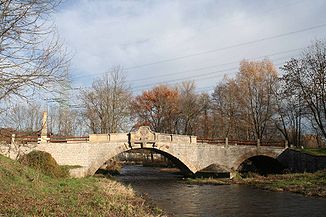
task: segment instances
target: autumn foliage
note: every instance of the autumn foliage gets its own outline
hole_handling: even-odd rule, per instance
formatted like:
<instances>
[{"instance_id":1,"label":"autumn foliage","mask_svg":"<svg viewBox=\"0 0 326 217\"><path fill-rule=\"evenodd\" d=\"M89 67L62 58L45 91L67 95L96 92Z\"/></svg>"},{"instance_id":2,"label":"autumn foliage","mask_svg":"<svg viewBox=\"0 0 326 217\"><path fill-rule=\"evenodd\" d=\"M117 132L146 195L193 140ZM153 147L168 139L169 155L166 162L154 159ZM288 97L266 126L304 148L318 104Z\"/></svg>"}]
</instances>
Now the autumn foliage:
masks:
<instances>
[{"instance_id":1,"label":"autumn foliage","mask_svg":"<svg viewBox=\"0 0 326 217\"><path fill-rule=\"evenodd\" d=\"M142 95L135 97L131 104L132 112L133 116L136 121L136 126L143 125L147 125L157 132L167 132L174 133L176 130L176 121L175 117L179 114L179 108L178 104L179 98L179 93L176 88L171 88L165 85L161 85L151 89L153 90L144 91Z\"/></svg>"},{"instance_id":2,"label":"autumn foliage","mask_svg":"<svg viewBox=\"0 0 326 217\"><path fill-rule=\"evenodd\" d=\"M157 86L150 90L145 91L140 95L135 97L131 104L132 115L137 127L141 125L147 125L157 132L185 134L194 134L200 137L209 138L224 138L248 140L264 139L267 140L272 137L276 138L280 136L275 127L274 121L272 117L276 109L274 91L275 86L278 80L278 74L272 62L268 60L256 61L249 61L243 60L240 65L239 72L234 78L226 78L217 86L211 98L208 94L196 94L195 89L194 82L185 82L176 87L171 87L164 85Z\"/></svg>"},{"instance_id":3,"label":"autumn foliage","mask_svg":"<svg viewBox=\"0 0 326 217\"><path fill-rule=\"evenodd\" d=\"M251 61L243 60L240 64L239 71L235 77L231 79L226 77L223 82L217 85L212 96L213 104L213 115L216 121L215 128L218 132L218 136L227 137L234 139L244 139L249 140L264 139L268 139L272 134L275 138L275 133L270 130L275 128L272 117L275 111L275 102L273 93L274 87L278 79L278 74L276 69L272 62L268 60L256 61Z\"/></svg>"}]
</instances>

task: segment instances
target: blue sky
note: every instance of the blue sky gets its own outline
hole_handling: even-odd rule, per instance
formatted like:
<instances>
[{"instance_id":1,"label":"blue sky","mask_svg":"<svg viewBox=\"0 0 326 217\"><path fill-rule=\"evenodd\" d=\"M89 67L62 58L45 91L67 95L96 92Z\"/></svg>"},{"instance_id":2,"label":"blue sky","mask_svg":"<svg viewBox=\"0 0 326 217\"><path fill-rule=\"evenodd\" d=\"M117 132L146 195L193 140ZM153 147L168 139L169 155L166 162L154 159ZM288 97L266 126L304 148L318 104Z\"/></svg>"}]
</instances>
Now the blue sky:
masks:
<instances>
[{"instance_id":1,"label":"blue sky","mask_svg":"<svg viewBox=\"0 0 326 217\"><path fill-rule=\"evenodd\" d=\"M117 64L125 68L125 73L129 84L132 90L137 93L161 83L173 84L185 80L194 80L199 91L211 91L217 83L221 81L224 75L232 76L236 73L241 59L260 59L266 57L270 58L278 67L291 57L297 57L303 48L307 46L315 39L326 39L326 0L288 0L263 1L255 0L243 1L239 0L223 1L212 0L156 1L71 0L66 0L57 11L54 18L60 37L72 55L71 73L74 87L85 86L90 86L93 80Z\"/></svg>"}]
</instances>

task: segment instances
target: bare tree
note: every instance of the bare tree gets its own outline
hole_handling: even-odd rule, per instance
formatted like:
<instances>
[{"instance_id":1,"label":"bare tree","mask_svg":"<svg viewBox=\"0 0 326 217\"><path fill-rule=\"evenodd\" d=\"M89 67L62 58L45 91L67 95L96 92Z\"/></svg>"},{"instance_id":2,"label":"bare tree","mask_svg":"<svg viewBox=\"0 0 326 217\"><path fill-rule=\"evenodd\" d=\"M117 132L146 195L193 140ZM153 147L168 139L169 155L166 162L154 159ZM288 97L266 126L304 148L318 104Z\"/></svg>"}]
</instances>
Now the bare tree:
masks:
<instances>
[{"instance_id":1,"label":"bare tree","mask_svg":"<svg viewBox=\"0 0 326 217\"><path fill-rule=\"evenodd\" d=\"M198 121L196 125L195 133L194 134L200 136L198 137L206 138L211 137L212 133L212 129L211 128L212 124L211 111L211 101L210 96L206 93L200 93L202 94L198 95L198 104L200 108L200 112L198 115Z\"/></svg>"},{"instance_id":2,"label":"bare tree","mask_svg":"<svg viewBox=\"0 0 326 217\"><path fill-rule=\"evenodd\" d=\"M13 96L17 96L26 98L32 95L38 90L55 90L55 86L66 80L67 80L67 68L69 60L67 60L64 50L55 33L55 28L49 24L49 17L54 8L61 2L58 0L28 0L24 1L16 0L1 0L0 3L0 100L7 99Z\"/></svg>"},{"instance_id":3,"label":"bare tree","mask_svg":"<svg viewBox=\"0 0 326 217\"><path fill-rule=\"evenodd\" d=\"M303 102L302 96L299 90L288 90L286 82L285 84L284 79L280 79L278 83L275 87L274 93L276 102L276 112L273 118L274 119L276 128L280 131L284 138L291 144L299 146L301 145L302 129L303 121L302 121L304 117L306 112L306 108Z\"/></svg>"},{"instance_id":4,"label":"bare tree","mask_svg":"<svg viewBox=\"0 0 326 217\"><path fill-rule=\"evenodd\" d=\"M64 136L82 136L86 134L87 134L85 126L85 122L83 117L81 115L81 111L75 109L68 106L64 106L59 104L60 105L53 105L48 108L48 119L47 123L48 127L48 131L50 134Z\"/></svg>"},{"instance_id":5,"label":"bare tree","mask_svg":"<svg viewBox=\"0 0 326 217\"><path fill-rule=\"evenodd\" d=\"M93 133L99 133L118 132L122 130L126 130L127 126L129 122L129 109L131 97L131 93L129 89L126 84L125 78L123 74L123 70L121 67L117 66L103 76L103 78L94 81L92 87L88 89L82 90L81 95L82 103L85 110L83 114L88 120L89 127Z\"/></svg>"},{"instance_id":6,"label":"bare tree","mask_svg":"<svg viewBox=\"0 0 326 217\"><path fill-rule=\"evenodd\" d=\"M5 113L4 122L7 127L10 127L18 131L22 131L32 133L30 132L35 132L40 130L42 126L41 125L42 114L41 109L39 105L30 103L28 104L21 103L19 104L14 105Z\"/></svg>"},{"instance_id":7,"label":"bare tree","mask_svg":"<svg viewBox=\"0 0 326 217\"><path fill-rule=\"evenodd\" d=\"M285 72L284 78L288 91L299 91L305 105L309 110L309 114L311 115L311 119L326 140L326 41L316 41L303 52L301 57L296 59L294 58L289 61L282 67Z\"/></svg>"},{"instance_id":8,"label":"bare tree","mask_svg":"<svg viewBox=\"0 0 326 217\"><path fill-rule=\"evenodd\" d=\"M195 84L192 80L192 82L186 81L188 82L182 82L178 87L180 93L179 102L179 109L180 113L178 132L183 134L190 135L194 133L198 119L199 115L203 109L204 105L200 103L200 99L199 95L195 93Z\"/></svg>"},{"instance_id":9,"label":"bare tree","mask_svg":"<svg viewBox=\"0 0 326 217\"><path fill-rule=\"evenodd\" d=\"M244 139L245 135L242 131L244 130L246 124L241 116L243 115L241 106L239 100L241 97L241 92L237 83L235 79L231 79L225 78L224 81L217 85L212 95L213 114L216 119L215 123L217 132L219 137L227 137L235 139Z\"/></svg>"}]
</instances>

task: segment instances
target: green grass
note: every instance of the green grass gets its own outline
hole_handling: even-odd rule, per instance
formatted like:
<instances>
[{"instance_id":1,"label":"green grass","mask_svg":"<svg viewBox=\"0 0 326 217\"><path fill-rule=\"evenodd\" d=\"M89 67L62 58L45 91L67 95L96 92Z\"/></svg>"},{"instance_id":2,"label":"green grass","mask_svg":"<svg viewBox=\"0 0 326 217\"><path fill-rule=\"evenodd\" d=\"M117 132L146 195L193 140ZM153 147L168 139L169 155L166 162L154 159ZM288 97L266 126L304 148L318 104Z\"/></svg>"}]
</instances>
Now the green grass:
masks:
<instances>
[{"instance_id":1,"label":"green grass","mask_svg":"<svg viewBox=\"0 0 326 217\"><path fill-rule=\"evenodd\" d=\"M271 175L267 177L263 177L245 180L250 184L266 189L278 191L288 191L292 192L299 193L309 196L313 196L326 197L326 170L322 170L314 173L299 173L291 174L275 175Z\"/></svg>"},{"instance_id":2,"label":"green grass","mask_svg":"<svg viewBox=\"0 0 326 217\"><path fill-rule=\"evenodd\" d=\"M316 156L326 156L326 148L306 148L302 149L296 148L293 150L299 151L303 153L304 153Z\"/></svg>"},{"instance_id":3,"label":"green grass","mask_svg":"<svg viewBox=\"0 0 326 217\"><path fill-rule=\"evenodd\" d=\"M1 216L157 216L161 215L161 211L150 207L146 205L144 199L136 195L132 189L112 180L101 178L90 177L81 179L65 178L53 178L45 175L38 171L23 165L16 161L11 160L1 155L0 156L0 210Z\"/></svg>"},{"instance_id":4,"label":"green grass","mask_svg":"<svg viewBox=\"0 0 326 217\"><path fill-rule=\"evenodd\" d=\"M230 179L220 178L187 178L186 181L186 183L190 184L203 185L208 185L206 184L213 185L227 185L231 183Z\"/></svg>"},{"instance_id":5,"label":"green grass","mask_svg":"<svg viewBox=\"0 0 326 217\"><path fill-rule=\"evenodd\" d=\"M263 189L275 191L286 191L298 193L310 196L326 197L326 170L322 170L314 173L298 173L290 174L270 175L266 177L256 174L252 174L251 178L240 178L232 180L228 179L210 178L204 178L188 179L185 181L189 184L197 184L201 185L206 184L216 185L231 184L243 184L255 186Z\"/></svg>"}]
</instances>

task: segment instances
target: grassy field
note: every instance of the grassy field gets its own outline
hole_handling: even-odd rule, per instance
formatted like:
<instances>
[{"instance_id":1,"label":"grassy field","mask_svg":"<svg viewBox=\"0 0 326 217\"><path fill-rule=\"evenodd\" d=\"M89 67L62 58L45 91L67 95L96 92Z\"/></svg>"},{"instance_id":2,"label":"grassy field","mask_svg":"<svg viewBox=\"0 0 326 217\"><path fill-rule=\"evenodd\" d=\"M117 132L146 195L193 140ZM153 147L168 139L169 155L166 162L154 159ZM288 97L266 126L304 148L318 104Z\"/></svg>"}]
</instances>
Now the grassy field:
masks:
<instances>
[{"instance_id":1,"label":"grassy field","mask_svg":"<svg viewBox=\"0 0 326 217\"><path fill-rule=\"evenodd\" d=\"M306 148L302 149L296 148L293 150L299 151L303 153L305 153L316 156L326 156L326 148Z\"/></svg>"},{"instance_id":2,"label":"grassy field","mask_svg":"<svg viewBox=\"0 0 326 217\"><path fill-rule=\"evenodd\" d=\"M291 174L275 175L271 175L267 177L257 177L248 179L244 179L244 182L261 188L270 190L279 191L287 191L291 192L300 193L309 196L313 196L326 197L326 170L313 173L297 173Z\"/></svg>"},{"instance_id":3,"label":"grassy field","mask_svg":"<svg viewBox=\"0 0 326 217\"><path fill-rule=\"evenodd\" d=\"M255 186L259 188L275 191L286 191L298 193L310 196L326 197L326 170L313 173L300 173L288 174L274 175L270 175L266 177L257 175L251 178L246 178L234 180L226 179L203 178L197 179L189 179L186 181L190 184L211 184L215 185L228 184L243 184Z\"/></svg>"},{"instance_id":4,"label":"grassy field","mask_svg":"<svg viewBox=\"0 0 326 217\"><path fill-rule=\"evenodd\" d=\"M46 176L39 172L26 166L22 166L19 162L13 161L5 157L0 155L0 216L162 216L162 211L148 206L143 199L136 195L132 189L112 180L101 178L90 177L81 179L63 178L53 178Z\"/></svg>"}]
</instances>

